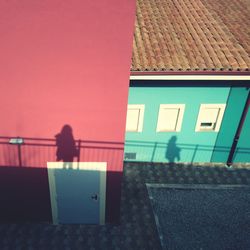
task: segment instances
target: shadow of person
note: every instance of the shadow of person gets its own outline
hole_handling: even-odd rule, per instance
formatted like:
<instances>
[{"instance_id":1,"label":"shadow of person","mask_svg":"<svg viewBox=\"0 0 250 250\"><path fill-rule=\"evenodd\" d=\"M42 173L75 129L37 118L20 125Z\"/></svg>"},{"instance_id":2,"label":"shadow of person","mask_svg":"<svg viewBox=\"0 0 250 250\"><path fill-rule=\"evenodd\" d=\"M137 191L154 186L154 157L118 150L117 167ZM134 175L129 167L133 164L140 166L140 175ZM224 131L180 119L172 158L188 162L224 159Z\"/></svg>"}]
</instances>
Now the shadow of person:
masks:
<instances>
[{"instance_id":1,"label":"shadow of person","mask_svg":"<svg viewBox=\"0 0 250 250\"><path fill-rule=\"evenodd\" d=\"M172 136L168 142L166 152L166 156L165 154L167 161L168 159L169 163L173 164L175 161L176 158L178 162L179 160L180 162L180 153L181 149L176 145L177 138L176 136Z\"/></svg>"},{"instance_id":2,"label":"shadow of person","mask_svg":"<svg viewBox=\"0 0 250 250\"><path fill-rule=\"evenodd\" d=\"M64 161L63 168L72 168L72 163L74 159L74 157L78 156L78 151L75 145L75 141L73 136L73 132L71 126L69 125L64 125L61 130L61 132L56 135L55 134L56 140L56 144L57 148L56 153L56 159L57 161L61 161L62 159L63 163Z\"/></svg>"}]
</instances>

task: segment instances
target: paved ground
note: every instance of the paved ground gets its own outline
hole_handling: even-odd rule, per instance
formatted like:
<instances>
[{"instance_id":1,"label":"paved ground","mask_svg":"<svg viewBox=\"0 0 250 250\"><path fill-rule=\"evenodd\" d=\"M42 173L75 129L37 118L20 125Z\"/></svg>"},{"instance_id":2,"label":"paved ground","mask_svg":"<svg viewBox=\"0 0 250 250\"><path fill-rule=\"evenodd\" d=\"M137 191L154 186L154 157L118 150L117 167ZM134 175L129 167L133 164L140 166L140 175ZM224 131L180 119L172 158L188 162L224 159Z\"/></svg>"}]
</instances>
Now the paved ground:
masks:
<instances>
[{"instance_id":1,"label":"paved ground","mask_svg":"<svg viewBox=\"0 0 250 250\"><path fill-rule=\"evenodd\" d=\"M14 249L37 250L42 249L46 250L55 249L88 249L92 250L97 249L146 249L153 250L161 249L160 242L152 210L145 183L187 184L241 184L250 185L250 165L246 166L239 165L234 170L229 170L221 165L213 165L163 164L159 163L155 164L151 163L125 163L122 194L121 215L121 226L115 226L110 225L102 226L66 225L55 226L48 224L16 224L0 225L0 250Z\"/></svg>"},{"instance_id":2,"label":"paved ground","mask_svg":"<svg viewBox=\"0 0 250 250\"><path fill-rule=\"evenodd\" d=\"M151 202L154 212L157 226L163 249L198 250L209 250L250 249L250 185L225 185L183 184L147 184Z\"/></svg>"}]
</instances>

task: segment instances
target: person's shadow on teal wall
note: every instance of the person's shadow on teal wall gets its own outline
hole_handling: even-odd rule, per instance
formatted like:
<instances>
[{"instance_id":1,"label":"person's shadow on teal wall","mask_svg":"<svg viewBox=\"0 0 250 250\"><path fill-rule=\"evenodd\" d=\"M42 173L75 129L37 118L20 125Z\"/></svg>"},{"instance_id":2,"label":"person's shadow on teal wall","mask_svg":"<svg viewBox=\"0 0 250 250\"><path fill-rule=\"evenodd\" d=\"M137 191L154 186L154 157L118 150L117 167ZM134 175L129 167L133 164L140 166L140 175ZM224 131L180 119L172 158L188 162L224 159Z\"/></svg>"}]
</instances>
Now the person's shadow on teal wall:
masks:
<instances>
[{"instance_id":1,"label":"person's shadow on teal wall","mask_svg":"<svg viewBox=\"0 0 250 250\"><path fill-rule=\"evenodd\" d=\"M167 160L171 163L173 163L176 161L174 160L180 161L180 154L181 148L180 148L176 145L177 137L178 136L172 136L168 142L166 151L166 155L165 155Z\"/></svg>"}]
</instances>

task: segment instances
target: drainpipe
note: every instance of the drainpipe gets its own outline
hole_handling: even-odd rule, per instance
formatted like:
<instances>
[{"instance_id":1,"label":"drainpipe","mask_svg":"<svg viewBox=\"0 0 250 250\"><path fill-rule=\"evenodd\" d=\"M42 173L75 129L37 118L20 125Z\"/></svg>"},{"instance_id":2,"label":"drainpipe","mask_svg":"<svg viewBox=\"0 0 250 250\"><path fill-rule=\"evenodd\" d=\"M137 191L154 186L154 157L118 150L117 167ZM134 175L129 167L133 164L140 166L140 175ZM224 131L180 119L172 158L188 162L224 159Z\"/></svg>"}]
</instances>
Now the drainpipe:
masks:
<instances>
[{"instance_id":1,"label":"drainpipe","mask_svg":"<svg viewBox=\"0 0 250 250\"><path fill-rule=\"evenodd\" d=\"M250 90L248 94L248 95L244 108L239 124L235 135L234 138L229 155L227 161L226 165L229 167L232 165L233 157L238 143L243 126L247 115L250 103Z\"/></svg>"}]
</instances>

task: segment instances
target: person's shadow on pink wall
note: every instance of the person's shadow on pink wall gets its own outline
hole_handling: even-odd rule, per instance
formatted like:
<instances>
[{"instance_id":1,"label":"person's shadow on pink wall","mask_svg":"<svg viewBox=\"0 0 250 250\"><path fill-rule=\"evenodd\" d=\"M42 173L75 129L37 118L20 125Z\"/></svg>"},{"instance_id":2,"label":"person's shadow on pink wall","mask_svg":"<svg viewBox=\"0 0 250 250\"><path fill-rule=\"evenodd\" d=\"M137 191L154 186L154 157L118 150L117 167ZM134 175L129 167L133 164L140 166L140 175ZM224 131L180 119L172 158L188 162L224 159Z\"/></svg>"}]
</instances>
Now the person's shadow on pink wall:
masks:
<instances>
[{"instance_id":1,"label":"person's shadow on pink wall","mask_svg":"<svg viewBox=\"0 0 250 250\"><path fill-rule=\"evenodd\" d=\"M75 144L74 136L73 135L73 131L71 126L66 124L62 127L61 132L56 135L55 134L56 140L56 144L57 148L56 153L56 160L58 161L62 161L65 163L64 165L65 169L67 167L71 167L72 164L70 164L74 161L74 157L77 157L78 155L79 154Z\"/></svg>"}]
</instances>

